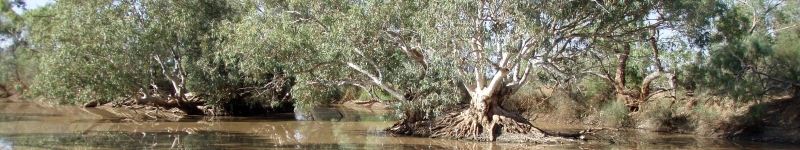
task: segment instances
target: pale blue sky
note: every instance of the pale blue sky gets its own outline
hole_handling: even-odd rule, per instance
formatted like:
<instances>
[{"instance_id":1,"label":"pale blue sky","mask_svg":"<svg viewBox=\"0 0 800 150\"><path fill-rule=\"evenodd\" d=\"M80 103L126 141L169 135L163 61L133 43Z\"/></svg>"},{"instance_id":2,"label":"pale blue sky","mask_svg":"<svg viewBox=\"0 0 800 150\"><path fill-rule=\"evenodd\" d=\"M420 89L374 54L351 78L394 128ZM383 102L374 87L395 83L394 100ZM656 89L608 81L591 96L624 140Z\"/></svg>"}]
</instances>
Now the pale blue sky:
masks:
<instances>
[{"instance_id":1,"label":"pale blue sky","mask_svg":"<svg viewBox=\"0 0 800 150\"><path fill-rule=\"evenodd\" d=\"M54 0L24 0L26 4L26 9L33 9L38 7L43 6L48 3L54 2ZM4 49L5 47L9 45L9 42L7 41L4 41L0 42L0 50ZM19 9L14 8L13 10L17 13L20 14L23 12ZM0 149L3 149L2 141L0 141Z\"/></svg>"},{"instance_id":2,"label":"pale blue sky","mask_svg":"<svg viewBox=\"0 0 800 150\"><path fill-rule=\"evenodd\" d=\"M49 2L53 2L53 0L27 0L25 1L27 4L27 8L30 9L37 7L42 6Z\"/></svg>"},{"instance_id":3,"label":"pale blue sky","mask_svg":"<svg viewBox=\"0 0 800 150\"><path fill-rule=\"evenodd\" d=\"M54 2L54 0L24 0L26 4L26 9L33 9L38 7L43 6L48 3ZM20 13L20 10L16 9L14 10L18 13Z\"/></svg>"}]
</instances>

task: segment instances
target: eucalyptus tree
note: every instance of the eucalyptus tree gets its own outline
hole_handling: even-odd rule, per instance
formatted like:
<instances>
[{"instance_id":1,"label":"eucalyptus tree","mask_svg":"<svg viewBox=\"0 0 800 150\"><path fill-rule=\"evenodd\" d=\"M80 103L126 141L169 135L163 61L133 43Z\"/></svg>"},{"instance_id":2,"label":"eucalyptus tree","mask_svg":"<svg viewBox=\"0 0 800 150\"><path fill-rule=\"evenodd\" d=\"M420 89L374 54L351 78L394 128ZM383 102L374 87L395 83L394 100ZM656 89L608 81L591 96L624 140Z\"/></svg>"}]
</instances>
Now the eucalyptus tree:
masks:
<instances>
[{"instance_id":1,"label":"eucalyptus tree","mask_svg":"<svg viewBox=\"0 0 800 150\"><path fill-rule=\"evenodd\" d=\"M292 89L292 97L301 105L318 103L322 99L330 98L335 95L337 89L345 85L352 85L361 88L369 93L380 92L389 93L393 98L380 100L387 103L395 103L404 107L419 107L428 106L432 109L441 109L438 104L449 103L455 98L442 98L434 99L430 97L455 95L448 90L454 90L455 80L448 80L452 72L446 65L433 66L427 63L450 63L439 59L423 59L422 51L405 49L400 46L400 41L422 36L414 34L411 29L425 27L415 20L408 20L412 16L417 15L422 8L419 3L403 2L384 2L362 1L357 2L337 1L259 1L246 1L247 10L244 17L249 19L238 22L230 22L230 28L221 31L222 34L228 34L232 37L220 45L226 49L217 56L228 61L229 65L238 65L243 74L254 76L265 73L281 73L294 78L297 83ZM415 99L429 99L426 101L415 101ZM419 103L419 105L410 105L410 103Z\"/></svg>"},{"instance_id":2,"label":"eucalyptus tree","mask_svg":"<svg viewBox=\"0 0 800 150\"><path fill-rule=\"evenodd\" d=\"M27 78L25 76L30 74L32 71L27 68L31 68L33 55L27 49L28 43L24 36L24 32L27 25L26 21L22 15L13 10L16 9L25 9L25 2L18 0L13 1L7 0L2 0L0 3L0 46L0 69L2 72L0 75L0 98L8 95L7 91L12 88L20 91L24 93L27 87Z\"/></svg>"},{"instance_id":3,"label":"eucalyptus tree","mask_svg":"<svg viewBox=\"0 0 800 150\"><path fill-rule=\"evenodd\" d=\"M50 19L44 24L32 27L32 38L42 54L41 72L37 77L36 94L60 103L83 103L94 100L104 102L130 97L137 92L143 93L143 101L155 103L163 107L177 107L189 114L200 114L196 103L184 101L187 92L200 91L194 94L199 96L227 94L231 92L224 88L213 90L203 89L204 85L215 85L236 80L225 78L220 79L225 68L215 64L218 60L210 59L215 50L214 44L221 39L219 35L213 34L213 30L224 20L236 20L238 4L225 1L153 1L121 0L119 1L60 1L46 9L53 9L46 15L40 16ZM150 90L159 91L158 87L163 87L163 82L168 84L166 92L170 93L170 98L153 95Z\"/></svg>"},{"instance_id":4,"label":"eucalyptus tree","mask_svg":"<svg viewBox=\"0 0 800 150\"><path fill-rule=\"evenodd\" d=\"M396 2L378 1L250 1L254 6L251 11L254 22L240 25L228 32L245 31L239 38L229 41L234 50L225 51L228 57L241 56L255 56L244 60L249 72L270 71L257 66L268 63L258 57L289 59L297 63L286 66L293 72L310 72L296 77L300 86L293 89L293 96L302 96L306 88L321 86L354 85L367 89L378 88L394 97L398 106L408 108L403 119L389 129L396 133L479 140L495 140L500 135L521 135L535 138L547 135L518 115L504 110L499 105L526 84L533 69L541 69L564 76L587 72L579 68L567 68L562 64L571 63L583 56L607 57L614 47L629 47L634 44L652 46L656 59L659 51L653 32L666 23L671 23L687 16L676 14L689 2L677 4L661 1L614 2L587 1L533 1L529 2L497 1ZM445 114L431 121L430 112L440 112L446 104L454 104L460 100L461 91L469 97L469 108ZM675 16L656 15L657 20L650 22L651 13L661 13L666 11ZM656 78L665 71L658 66L657 74L650 78ZM611 81L610 74L597 73ZM412 108L422 109L419 114ZM620 52L625 57L630 52Z\"/></svg>"},{"instance_id":5,"label":"eucalyptus tree","mask_svg":"<svg viewBox=\"0 0 800 150\"><path fill-rule=\"evenodd\" d=\"M775 95L779 96L788 95L800 96L800 69L797 64L800 51L797 41L800 30L797 25L800 24L799 3L795 1L773 0L739 1L726 1L731 4L730 11L724 16L719 18L711 39L713 43L708 48L710 52L709 59L703 67L709 72L699 73L707 76L705 85L719 91L715 93L728 95L740 100L751 100L757 97Z\"/></svg>"},{"instance_id":6,"label":"eucalyptus tree","mask_svg":"<svg viewBox=\"0 0 800 150\"><path fill-rule=\"evenodd\" d=\"M486 140L496 140L497 135L520 134L536 137L546 136L517 115L506 111L498 105L525 85L531 69L541 69L562 77L573 78L585 73L599 76L613 85L618 96L622 100L628 99L631 107L638 107L637 103L646 100L652 93L651 83L656 79L663 76L672 77L661 63L659 55L665 47L660 33L667 29L686 36L693 40L701 37L703 28L709 25L708 19L716 16L722 3L715 1L592 1L542 1L524 2L502 1L487 1L459 3L436 11L451 16L438 16L447 20L436 23L446 24L442 27L434 26L438 34L443 36L440 43L452 42L451 49L459 53L453 61L459 62L457 69L465 82L471 98L470 107L462 112L448 114L436 120L432 128L432 136ZM636 74L650 73L642 79L640 89L632 89L626 85L626 80L629 55L634 54L634 48L642 49L637 54L649 55L641 68L648 68L646 72L636 72ZM688 6L703 8L702 10L692 10ZM436 37L422 41L436 41ZM584 65L574 65L588 60ZM448 29L447 23L455 26Z\"/></svg>"},{"instance_id":7,"label":"eucalyptus tree","mask_svg":"<svg viewBox=\"0 0 800 150\"><path fill-rule=\"evenodd\" d=\"M235 25L230 32L239 32L236 36L225 43L232 48L225 51L225 56L233 58L241 56L243 72L256 73L272 71L270 65L281 65L269 61L282 60L291 60L292 64L284 65L284 71L295 74L298 84L293 90L292 96L301 100L324 96L324 89L344 85L354 85L369 91L375 88L391 95L393 100L382 100L390 103L394 103L405 111L403 120L398 123L394 130L399 133L425 135L430 135L430 131L423 131L410 125L426 121L426 117L439 113L445 108L460 101L461 95L459 86L476 77L468 77L476 73L482 76L495 72L493 68L489 68L488 60L500 58L499 52L482 54L479 60L467 60L468 57L479 55L467 51L468 45L460 45L469 42L471 38L482 43L490 36L466 36L470 30L481 29L484 23L471 19L459 19L457 10L463 6L468 6L469 2L447 3L425 2L367 1L344 2L340 1L251 1L252 6L249 18L255 18ZM499 87L501 78L492 83L494 87L487 88L486 78L482 77L479 91L484 95L494 93L490 88ZM462 75L458 74L464 69L483 67ZM520 75L516 78L518 83L524 82L524 77ZM516 66L521 70L525 70L521 65L503 64L510 66ZM495 108L497 103L492 102L490 107ZM481 66L470 65L473 61ZM501 77L511 71L506 70ZM476 91L476 86L468 89ZM524 55L513 55L520 58Z\"/></svg>"},{"instance_id":8,"label":"eucalyptus tree","mask_svg":"<svg viewBox=\"0 0 800 150\"><path fill-rule=\"evenodd\" d=\"M587 28L591 33L586 34L592 46L587 47L590 51L586 57L597 62L582 72L597 76L611 84L619 102L623 102L634 111L639 110L639 105L658 93L672 91L671 96L675 101L676 97L675 83L678 66L672 66L673 63L662 64L663 53L690 53L684 50L708 43L706 33L712 24L711 20L726 10L726 5L718 1L627 1L615 3L608 2L601 5L603 9L597 13L608 14L601 19L591 21L594 25ZM668 84L658 87L653 86L658 78L667 77Z\"/></svg>"}]
</instances>

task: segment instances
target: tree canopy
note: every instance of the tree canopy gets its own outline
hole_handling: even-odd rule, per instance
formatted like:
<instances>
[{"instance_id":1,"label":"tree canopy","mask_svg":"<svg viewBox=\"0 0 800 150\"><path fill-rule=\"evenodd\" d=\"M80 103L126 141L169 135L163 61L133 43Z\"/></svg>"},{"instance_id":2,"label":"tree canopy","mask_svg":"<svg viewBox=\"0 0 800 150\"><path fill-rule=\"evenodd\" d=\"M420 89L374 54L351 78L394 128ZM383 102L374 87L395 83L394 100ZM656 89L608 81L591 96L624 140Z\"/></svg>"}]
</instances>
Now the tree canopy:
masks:
<instances>
[{"instance_id":1,"label":"tree canopy","mask_svg":"<svg viewBox=\"0 0 800 150\"><path fill-rule=\"evenodd\" d=\"M82 104L92 101L105 102L135 98L142 102L170 102L185 111L200 112L188 105L204 104L230 110L245 105L250 109L276 106L291 102L300 107L324 105L333 99L342 97L347 88L356 88L372 99L398 107L404 119L393 129L411 134L495 141L492 128L503 127L505 132L545 135L525 120L499 106L523 87L535 82L577 93L589 93L584 89L612 91L617 103L623 103L633 111L657 94L664 93L675 102L679 91L707 91L740 100L750 100L765 96L800 95L800 47L796 42L800 36L798 2L779 0L738 1L701 0L693 1L654 0L490 1L451 0L435 1L239 0L151 1L129 0L104 1L100 0L61 1L17 14L12 8L23 6L25 2L3 0L1 10L0 38L4 42L0 56L0 82L24 90L30 89L29 95L64 104ZM429 120L433 115L456 120L441 119L426 134L408 130L407 125ZM445 113L456 104L467 104L469 108L459 113Z\"/></svg>"}]
</instances>

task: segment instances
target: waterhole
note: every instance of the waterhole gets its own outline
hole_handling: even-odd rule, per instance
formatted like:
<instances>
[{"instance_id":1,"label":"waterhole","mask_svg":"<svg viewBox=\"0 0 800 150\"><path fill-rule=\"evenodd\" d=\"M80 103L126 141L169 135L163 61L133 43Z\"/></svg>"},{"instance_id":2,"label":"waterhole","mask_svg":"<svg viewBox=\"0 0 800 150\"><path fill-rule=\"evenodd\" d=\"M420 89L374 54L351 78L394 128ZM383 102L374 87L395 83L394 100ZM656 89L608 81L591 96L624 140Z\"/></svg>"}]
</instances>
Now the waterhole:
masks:
<instances>
[{"instance_id":1,"label":"waterhole","mask_svg":"<svg viewBox=\"0 0 800 150\"><path fill-rule=\"evenodd\" d=\"M394 112L390 110L352 109L344 107L318 108L306 111L302 114L289 113L250 117L231 117L187 116L175 121L137 121L118 116L104 109L69 106L49 106L31 102L0 99L0 149L195 149L378 149L580 149L584 148L595 149L745 149L753 148L778 149L798 149L800 146L788 144L735 141L710 137L681 134L662 133L639 130L617 130L600 140L578 141L570 143L552 144L471 142L467 141L398 136L393 136L382 131L396 121ZM577 125L569 125L535 122L535 125L549 132L574 132L593 127Z\"/></svg>"}]
</instances>

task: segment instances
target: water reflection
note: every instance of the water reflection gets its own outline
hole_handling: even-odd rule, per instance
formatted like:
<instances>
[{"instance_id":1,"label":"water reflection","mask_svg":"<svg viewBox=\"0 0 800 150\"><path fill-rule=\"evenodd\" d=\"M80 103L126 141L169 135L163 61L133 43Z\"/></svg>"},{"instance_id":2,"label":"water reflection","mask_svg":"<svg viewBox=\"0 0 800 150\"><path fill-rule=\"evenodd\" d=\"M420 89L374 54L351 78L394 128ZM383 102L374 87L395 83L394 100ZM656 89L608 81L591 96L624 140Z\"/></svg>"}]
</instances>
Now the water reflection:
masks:
<instances>
[{"instance_id":1,"label":"water reflection","mask_svg":"<svg viewBox=\"0 0 800 150\"><path fill-rule=\"evenodd\" d=\"M12 145L4 140L5 139L0 138L0 149L6 150L7 149L12 149L13 145Z\"/></svg>"},{"instance_id":2,"label":"water reflection","mask_svg":"<svg viewBox=\"0 0 800 150\"><path fill-rule=\"evenodd\" d=\"M494 143L407 137L393 137L382 130L394 123L393 112L376 110L354 110L346 108L319 108L307 111L307 115L300 118L295 114L272 114L260 117L216 117L188 116L175 121L136 121L120 117L104 109L85 109L74 107L54 107L44 106L33 103L0 101L0 131L0 149L26 149L31 148L54 149L85 149L89 148L110 149L162 149L175 148L198 149L262 149L266 148L273 149L585 149L694 149L703 148L726 149L759 148L782 149L798 149L798 145L736 141L699 137L690 135L657 133L638 130L620 130L607 133L607 138L593 141L545 145L538 145L530 143ZM572 132L587 128L583 126L534 123L538 126L550 131Z\"/></svg>"}]
</instances>

